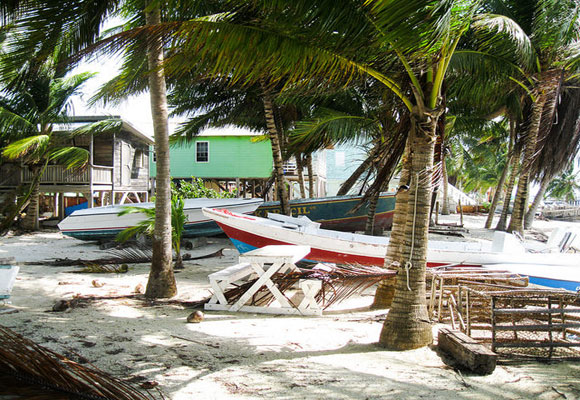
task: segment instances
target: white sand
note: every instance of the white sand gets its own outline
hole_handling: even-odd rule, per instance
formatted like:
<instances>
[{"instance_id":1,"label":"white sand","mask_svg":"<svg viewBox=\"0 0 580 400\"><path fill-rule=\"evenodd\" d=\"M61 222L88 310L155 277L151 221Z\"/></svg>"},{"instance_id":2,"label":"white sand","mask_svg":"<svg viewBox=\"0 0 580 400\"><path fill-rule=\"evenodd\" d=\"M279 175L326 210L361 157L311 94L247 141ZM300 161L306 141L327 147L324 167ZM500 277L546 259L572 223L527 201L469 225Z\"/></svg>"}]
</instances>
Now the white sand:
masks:
<instances>
[{"instance_id":1,"label":"white sand","mask_svg":"<svg viewBox=\"0 0 580 400\"><path fill-rule=\"evenodd\" d=\"M482 377L458 373L445 364L433 348L402 352L387 351L376 345L386 311L336 311L320 317L292 317L237 313L207 312L205 320L198 324L187 324L186 317L192 311L179 305L163 303L150 305L137 299L102 300L62 313L47 312L59 299L70 299L74 294L101 296L130 295L137 284L147 285L148 264L131 265L128 274L74 274L75 267L53 267L45 265L22 265L12 295L10 308L17 309L17 313L0 315L0 324L74 360L79 356L112 375L137 382L156 381L167 398L172 399L271 399L368 399L395 398L456 399L536 398L541 399L580 398L580 363L562 362L548 364L532 362L500 363L492 375ZM57 257L80 258L102 257L107 254L95 245L64 237L54 231L30 235L0 238L0 258L15 257L18 262L40 261ZM204 298L210 294L207 275L237 262L237 252L226 239L209 239L207 246L188 252L195 256L226 247L223 257L185 262L186 269L176 274L179 293L176 299L190 301ZM490 236L489 232L479 228L483 223L482 217L466 216L464 223L475 239ZM370 304L373 295L371 290L343 306L354 308ZM550 230L556 224L540 222L537 227ZM91 282L96 279L105 284L99 288L94 288ZM458 221L458 216L449 216L446 221Z\"/></svg>"}]
</instances>

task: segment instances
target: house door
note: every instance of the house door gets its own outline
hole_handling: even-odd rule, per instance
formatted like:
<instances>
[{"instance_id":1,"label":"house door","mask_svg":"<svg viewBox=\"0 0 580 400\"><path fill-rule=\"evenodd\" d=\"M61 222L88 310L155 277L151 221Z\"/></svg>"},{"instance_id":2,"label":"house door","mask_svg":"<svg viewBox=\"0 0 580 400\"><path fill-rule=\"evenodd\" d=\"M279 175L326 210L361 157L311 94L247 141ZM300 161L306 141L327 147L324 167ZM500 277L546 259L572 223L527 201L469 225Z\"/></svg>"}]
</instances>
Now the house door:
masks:
<instances>
[{"instance_id":1,"label":"house door","mask_svg":"<svg viewBox=\"0 0 580 400\"><path fill-rule=\"evenodd\" d=\"M125 187L130 186L131 182L132 162L132 147L127 143L122 143L121 166L121 184Z\"/></svg>"}]
</instances>

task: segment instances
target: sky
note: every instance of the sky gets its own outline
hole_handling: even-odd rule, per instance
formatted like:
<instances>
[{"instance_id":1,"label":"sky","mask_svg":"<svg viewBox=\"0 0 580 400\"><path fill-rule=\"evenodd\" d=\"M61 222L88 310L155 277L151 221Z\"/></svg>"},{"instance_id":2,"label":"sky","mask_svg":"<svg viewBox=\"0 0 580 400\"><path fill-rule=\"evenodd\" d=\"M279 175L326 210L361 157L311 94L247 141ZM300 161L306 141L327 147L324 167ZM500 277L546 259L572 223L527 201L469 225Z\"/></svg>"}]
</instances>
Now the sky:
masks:
<instances>
[{"instance_id":1,"label":"sky","mask_svg":"<svg viewBox=\"0 0 580 400\"><path fill-rule=\"evenodd\" d=\"M72 101L73 105L72 113L76 116L99 115L119 115L138 129L143 133L151 137L153 136L152 120L149 97L149 93L147 92L137 96L132 96L123 101L119 106L106 106L100 105L89 107L88 101L98 90L102 85L115 76L118 72L118 67L121 63L120 58L102 57L99 59L82 63L73 72L73 74L84 72L96 72L97 75L85 83L81 90L82 94L73 97Z\"/></svg>"}]
</instances>

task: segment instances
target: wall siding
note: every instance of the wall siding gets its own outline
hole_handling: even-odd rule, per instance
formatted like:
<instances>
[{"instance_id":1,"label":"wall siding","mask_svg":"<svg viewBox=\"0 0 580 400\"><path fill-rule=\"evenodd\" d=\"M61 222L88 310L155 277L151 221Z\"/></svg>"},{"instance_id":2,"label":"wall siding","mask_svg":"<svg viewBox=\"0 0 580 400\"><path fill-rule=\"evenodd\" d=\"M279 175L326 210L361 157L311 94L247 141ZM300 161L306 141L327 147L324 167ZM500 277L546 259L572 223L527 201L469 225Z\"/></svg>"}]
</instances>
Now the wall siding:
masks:
<instances>
[{"instance_id":1,"label":"wall siding","mask_svg":"<svg viewBox=\"0 0 580 400\"><path fill-rule=\"evenodd\" d=\"M201 178L269 178L272 171L272 159L271 146L269 141L252 142L250 136L203 136L195 140L209 142L209 163L196 163L195 158L195 141L188 146L180 146L172 147L170 155L171 161L171 174L173 178L189 178L193 176ZM156 176L155 162L151 162L151 177Z\"/></svg>"}]
</instances>

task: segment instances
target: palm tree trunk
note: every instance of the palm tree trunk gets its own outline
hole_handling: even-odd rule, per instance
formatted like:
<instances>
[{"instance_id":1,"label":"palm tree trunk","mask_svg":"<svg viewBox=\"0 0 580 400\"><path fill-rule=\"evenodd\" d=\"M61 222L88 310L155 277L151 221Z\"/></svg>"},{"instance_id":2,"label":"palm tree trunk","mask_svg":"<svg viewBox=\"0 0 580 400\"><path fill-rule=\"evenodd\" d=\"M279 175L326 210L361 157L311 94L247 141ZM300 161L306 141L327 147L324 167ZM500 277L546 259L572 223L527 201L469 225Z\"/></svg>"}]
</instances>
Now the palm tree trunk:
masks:
<instances>
[{"instance_id":1,"label":"palm tree trunk","mask_svg":"<svg viewBox=\"0 0 580 400\"><path fill-rule=\"evenodd\" d=\"M262 84L263 92L263 99L265 115L272 151L274 163L275 186L282 213L286 215L290 215L290 211L288 191L284 182L283 161L280 143L279 136L274 117L273 102L270 94L265 85L266 84Z\"/></svg>"},{"instance_id":2,"label":"palm tree trunk","mask_svg":"<svg viewBox=\"0 0 580 400\"><path fill-rule=\"evenodd\" d=\"M155 226L152 241L152 261L145 296L151 298L166 298L174 296L177 292L172 263L171 195L170 188L171 183L169 150L168 112L166 96L166 87L163 66L163 45L161 37L156 36L149 39L147 45L147 55L149 71L148 79L149 83L151 108L153 121L155 148L157 159L155 218ZM151 0L145 14L147 25L155 25L161 22L159 5Z\"/></svg>"},{"instance_id":3,"label":"palm tree trunk","mask_svg":"<svg viewBox=\"0 0 580 400\"><path fill-rule=\"evenodd\" d=\"M518 146L514 155L511 160L511 168L510 177L504 198L504 202L501 215L495 230L504 231L506 230L507 221L507 217L509 210L509 206L511 201L511 197L515 183L518 173L518 167L520 159L521 153L521 148Z\"/></svg>"},{"instance_id":4,"label":"palm tree trunk","mask_svg":"<svg viewBox=\"0 0 580 400\"><path fill-rule=\"evenodd\" d=\"M37 167L30 167L32 173L34 177L35 177L31 183L29 191L29 203L26 210L26 215L22 221L22 226L23 230L28 231L37 231L39 228L39 195L40 179L42 175L42 169Z\"/></svg>"},{"instance_id":5,"label":"palm tree trunk","mask_svg":"<svg viewBox=\"0 0 580 400\"><path fill-rule=\"evenodd\" d=\"M431 115L414 110L410 136L412 153L411 164L411 177L408 200L405 230L405 240L403 244L402 258L399 259L401 266L397 275L394 299L380 335L379 343L389 348L400 350L404 350L422 347L432 343L432 330L428 315L425 294L426 261L428 241L429 215L431 205L433 160L436 131L437 116Z\"/></svg>"},{"instance_id":6,"label":"palm tree trunk","mask_svg":"<svg viewBox=\"0 0 580 400\"><path fill-rule=\"evenodd\" d=\"M537 101L533 105L530 123L525 142L524 157L524 164L520 173L514 205L508 230L510 232L516 231L523 235L524 228L523 219L527 210L529 181L530 169L536 148L537 144L537 139L540 126L543 107L546 100L545 92L539 94Z\"/></svg>"},{"instance_id":7,"label":"palm tree trunk","mask_svg":"<svg viewBox=\"0 0 580 400\"><path fill-rule=\"evenodd\" d=\"M342 184L337 193L338 196L346 195L358 180L363 173L369 169L373 162L376 156L377 152L378 146L376 146L369 155L357 168L346 181Z\"/></svg>"},{"instance_id":8,"label":"palm tree trunk","mask_svg":"<svg viewBox=\"0 0 580 400\"><path fill-rule=\"evenodd\" d=\"M524 155L524 163L518 184L518 188L514 205L514 209L508 230L511 231L516 231L523 235L524 225L524 217L527 210L528 194L528 189L531 170L536 157L538 137L545 104L551 98L555 98L554 93L556 93L559 87L562 71L558 70L550 70L543 73L540 77L540 82L537 93L537 98L532 107L531 118L529 128L526 137ZM553 102L552 108L556 106L556 102ZM553 108L549 114L553 116Z\"/></svg>"},{"instance_id":9,"label":"palm tree trunk","mask_svg":"<svg viewBox=\"0 0 580 400\"><path fill-rule=\"evenodd\" d=\"M315 196L314 176L312 159L312 155L310 152L306 157L307 168L308 174L309 192L308 197L310 198L314 198Z\"/></svg>"},{"instance_id":10,"label":"palm tree trunk","mask_svg":"<svg viewBox=\"0 0 580 400\"><path fill-rule=\"evenodd\" d=\"M402 247L404 237L406 218L407 220L408 191L410 175L411 161L410 138L406 145L402 165L403 166L400 177L399 186L396 197L392 228L384 264L384 268L389 268L394 261L398 261L401 257ZM392 301L393 289L391 280L383 280L378 285L371 308L378 309L390 308Z\"/></svg>"},{"instance_id":11,"label":"palm tree trunk","mask_svg":"<svg viewBox=\"0 0 580 400\"><path fill-rule=\"evenodd\" d=\"M524 225L525 229L531 229L535 216L537 210L542 200L550 182L551 178L544 175L538 193L537 193L531 206L527 212L524 219Z\"/></svg>"},{"instance_id":12,"label":"palm tree trunk","mask_svg":"<svg viewBox=\"0 0 580 400\"><path fill-rule=\"evenodd\" d=\"M485 223L485 228L490 229L497 206L502 195L504 191L503 190L511 161L511 154L507 161L499 181L491 204L489 210L488 216Z\"/></svg>"},{"instance_id":13,"label":"palm tree trunk","mask_svg":"<svg viewBox=\"0 0 580 400\"><path fill-rule=\"evenodd\" d=\"M306 198L305 187L305 183L304 179L303 168L302 155L300 154L296 154L295 156L297 167L298 179L300 191L301 198Z\"/></svg>"},{"instance_id":14,"label":"palm tree trunk","mask_svg":"<svg viewBox=\"0 0 580 400\"><path fill-rule=\"evenodd\" d=\"M374 233L375 217L377 205L380 195L380 191L376 191L378 192L370 199L369 204L366 223L365 228L365 235L373 235Z\"/></svg>"}]
</instances>

